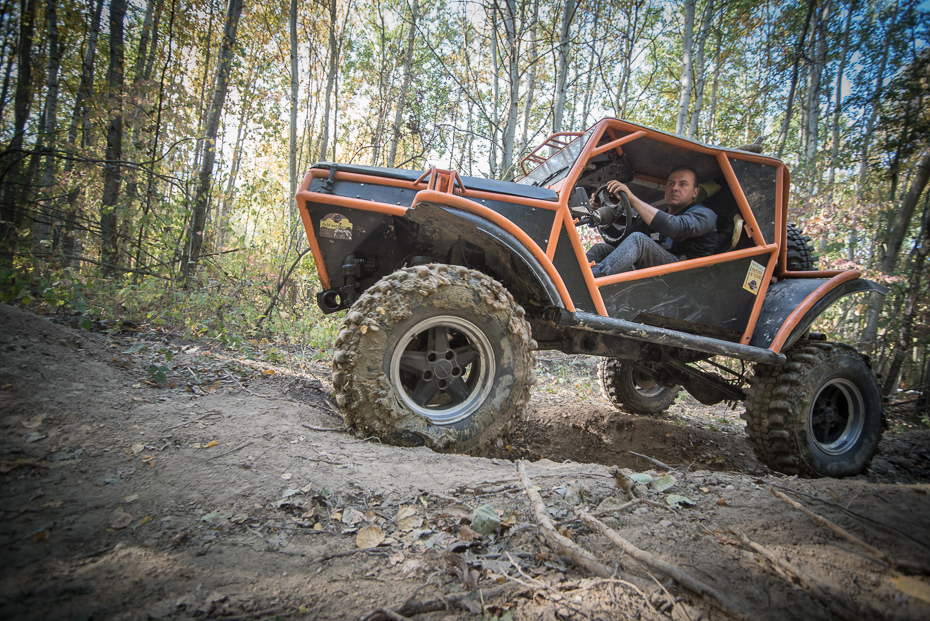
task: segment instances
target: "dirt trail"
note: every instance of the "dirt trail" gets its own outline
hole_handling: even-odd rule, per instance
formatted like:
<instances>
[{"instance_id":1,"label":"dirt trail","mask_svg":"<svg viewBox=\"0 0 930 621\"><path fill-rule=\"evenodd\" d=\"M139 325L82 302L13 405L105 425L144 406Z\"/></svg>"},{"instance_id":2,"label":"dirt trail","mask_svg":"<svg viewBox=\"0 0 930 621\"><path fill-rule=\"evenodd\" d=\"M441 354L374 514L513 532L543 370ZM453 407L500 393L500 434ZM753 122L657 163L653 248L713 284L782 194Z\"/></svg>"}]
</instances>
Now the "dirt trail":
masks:
<instances>
[{"instance_id":1,"label":"dirt trail","mask_svg":"<svg viewBox=\"0 0 930 621\"><path fill-rule=\"evenodd\" d=\"M0 619L388 619L380 607L415 619L659 618L730 619L709 600L683 590L652 569L665 588L658 588L642 566L574 519L573 506L606 509L629 501L606 467L619 465L638 481L631 493L676 510L641 504L604 518L628 540L726 594L752 619L832 619L837 615L761 556L742 547L730 529L737 528L813 581L849 618L930 619L928 578L902 575L771 495L764 487L775 486L898 561L930 567L930 431L887 435L869 473L846 480L801 480L773 475L758 464L743 439L737 411L700 407L683 398L670 418L659 420L620 414L584 392L548 391L542 381L527 411L503 443L485 459L388 446L347 434L328 399L331 392L326 365L310 365L298 375L291 365L239 359L232 354L153 333L110 334L77 330L0 304ZM527 470L561 531L627 580L597 581L542 543L531 507L511 459L528 458ZM472 513L489 503L503 525L482 537ZM632 450L676 468L667 479L663 468L628 453ZM379 541L378 547L359 549L358 541Z\"/></svg>"}]
</instances>

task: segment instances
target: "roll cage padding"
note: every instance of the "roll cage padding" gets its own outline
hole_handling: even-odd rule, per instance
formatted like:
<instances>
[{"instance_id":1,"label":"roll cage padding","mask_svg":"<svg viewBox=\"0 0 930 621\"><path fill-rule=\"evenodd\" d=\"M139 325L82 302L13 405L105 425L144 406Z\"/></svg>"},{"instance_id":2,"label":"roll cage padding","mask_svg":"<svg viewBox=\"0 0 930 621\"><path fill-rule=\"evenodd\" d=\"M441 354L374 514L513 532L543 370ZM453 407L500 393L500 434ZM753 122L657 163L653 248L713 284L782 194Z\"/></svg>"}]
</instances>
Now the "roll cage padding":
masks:
<instances>
[{"instance_id":1,"label":"roll cage padding","mask_svg":"<svg viewBox=\"0 0 930 621\"><path fill-rule=\"evenodd\" d=\"M519 303L523 304L527 302L516 289L530 289L540 298L537 303L558 308L565 308L556 287L549 276L529 250L507 231L477 215L455 208L434 203L421 202L406 211L405 218L422 225L427 224L440 228L443 235L429 234L420 236L431 244L441 243L436 249L445 253L452 252L452 246L463 241L484 249L502 252L518 262L517 267L503 260L489 266L497 273L489 275L511 281L503 283ZM534 282L526 283L527 276L531 277ZM473 268L477 266L464 265Z\"/></svg>"},{"instance_id":2,"label":"roll cage padding","mask_svg":"<svg viewBox=\"0 0 930 621\"><path fill-rule=\"evenodd\" d=\"M821 286L830 280L823 278L789 278L769 286L752 338L749 344L754 347L769 348L791 314ZM883 295L887 294L887 288L869 280L861 278L856 278L840 284L824 294L794 325L780 350L784 351L802 337L820 315L841 298L856 293L873 291Z\"/></svg>"}]
</instances>

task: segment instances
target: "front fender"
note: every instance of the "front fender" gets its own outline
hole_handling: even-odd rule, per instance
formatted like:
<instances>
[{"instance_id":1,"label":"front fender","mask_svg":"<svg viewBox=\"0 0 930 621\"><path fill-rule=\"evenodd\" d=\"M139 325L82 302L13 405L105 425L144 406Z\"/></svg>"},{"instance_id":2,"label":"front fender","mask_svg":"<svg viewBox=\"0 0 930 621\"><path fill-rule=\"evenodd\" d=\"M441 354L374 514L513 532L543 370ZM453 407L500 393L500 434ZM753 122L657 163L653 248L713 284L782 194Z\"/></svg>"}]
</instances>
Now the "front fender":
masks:
<instances>
[{"instance_id":1,"label":"front fender","mask_svg":"<svg viewBox=\"0 0 930 621\"><path fill-rule=\"evenodd\" d=\"M858 277L858 272L848 271L831 278L789 278L769 286L750 344L755 347L768 348L778 353L789 347L804 335L816 319L828 308L847 295L863 292L874 292L887 295L887 288L872 281Z\"/></svg>"},{"instance_id":2,"label":"front fender","mask_svg":"<svg viewBox=\"0 0 930 621\"><path fill-rule=\"evenodd\" d=\"M454 263L462 264L466 267L493 272L489 274L501 281L521 304L531 303L542 306L565 307L558 289L545 269L526 247L511 234L480 216L449 206L424 201L407 210L404 218L419 225L418 241L422 244L434 246L436 252ZM459 256L463 242L480 251L484 265L468 264L468 256Z\"/></svg>"}]
</instances>

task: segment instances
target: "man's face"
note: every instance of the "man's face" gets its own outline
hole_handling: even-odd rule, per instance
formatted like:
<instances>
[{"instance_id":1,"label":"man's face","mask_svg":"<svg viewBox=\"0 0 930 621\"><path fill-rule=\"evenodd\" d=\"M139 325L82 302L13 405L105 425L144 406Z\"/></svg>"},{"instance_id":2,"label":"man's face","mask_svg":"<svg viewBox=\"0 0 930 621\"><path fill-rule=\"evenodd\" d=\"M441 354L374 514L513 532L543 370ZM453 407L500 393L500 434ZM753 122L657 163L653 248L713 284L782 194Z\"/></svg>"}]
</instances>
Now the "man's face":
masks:
<instances>
[{"instance_id":1,"label":"man's face","mask_svg":"<svg viewBox=\"0 0 930 621\"><path fill-rule=\"evenodd\" d=\"M674 213L687 206L693 202L697 196L699 191L694 174L690 171L686 170L679 170L672 173L669 178L666 185L665 196L666 202L669 206L669 212Z\"/></svg>"}]
</instances>

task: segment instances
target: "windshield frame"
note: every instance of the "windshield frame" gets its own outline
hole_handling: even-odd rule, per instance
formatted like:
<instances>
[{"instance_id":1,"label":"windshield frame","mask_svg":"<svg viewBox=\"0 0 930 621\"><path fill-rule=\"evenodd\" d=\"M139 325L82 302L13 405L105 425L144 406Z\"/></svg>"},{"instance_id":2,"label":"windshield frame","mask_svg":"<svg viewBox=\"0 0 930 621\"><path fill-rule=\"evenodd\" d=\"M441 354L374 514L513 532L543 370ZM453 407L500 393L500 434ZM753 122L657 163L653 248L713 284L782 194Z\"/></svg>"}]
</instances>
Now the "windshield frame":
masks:
<instances>
[{"instance_id":1,"label":"windshield frame","mask_svg":"<svg viewBox=\"0 0 930 621\"><path fill-rule=\"evenodd\" d=\"M546 187L556 184L567 176L573 168L575 163L584 151L587 145L593 137L599 124L595 124L584 133L576 138L518 181L519 184L530 185L540 187Z\"/></svg>"}]
</instances>

